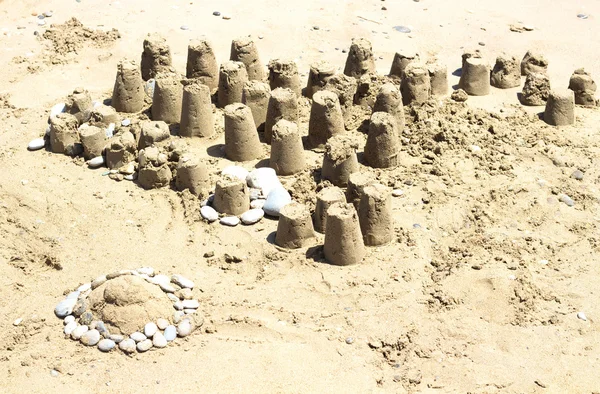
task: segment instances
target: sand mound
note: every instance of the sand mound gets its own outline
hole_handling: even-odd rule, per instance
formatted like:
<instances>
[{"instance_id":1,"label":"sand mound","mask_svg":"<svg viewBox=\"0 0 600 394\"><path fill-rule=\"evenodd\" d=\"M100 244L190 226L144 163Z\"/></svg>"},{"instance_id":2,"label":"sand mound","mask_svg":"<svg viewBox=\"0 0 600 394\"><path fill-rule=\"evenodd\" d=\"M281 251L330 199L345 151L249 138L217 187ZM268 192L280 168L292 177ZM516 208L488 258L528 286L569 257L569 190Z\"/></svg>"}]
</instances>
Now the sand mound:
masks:
<instances>
[{"instance_id":1,"label":"sand mound","mask_svg":"<svg viewBox=\"0 0 600 394\"><path fill-rule=\"evenodd\" d=\"M111 44L120 37L119 31L115 29L108 31L95 30L85 27L77 18L72 18L63 24L54 24L43 33L42 37L50 43L50 53L46 54L45 61L51 64L63 64L73 61L78 52L85 47L95 47L100 48Z\"/></svg>"},{"instance_id":2,"label":"sand mound","mask_svg":"<svg viewBox=\"0 0 600 394\"><path fill-rule=\"evenodd\" d=\"M143 328L146 323L155 321L160 318L170 320L173 315L173 307L171 302L158 286L148 283L144 279L134 276L122 276L108 281L94 290L89 297L90 308L95 319L103 321L111 333L130 334Z\"/></svg>"}]
</instances>

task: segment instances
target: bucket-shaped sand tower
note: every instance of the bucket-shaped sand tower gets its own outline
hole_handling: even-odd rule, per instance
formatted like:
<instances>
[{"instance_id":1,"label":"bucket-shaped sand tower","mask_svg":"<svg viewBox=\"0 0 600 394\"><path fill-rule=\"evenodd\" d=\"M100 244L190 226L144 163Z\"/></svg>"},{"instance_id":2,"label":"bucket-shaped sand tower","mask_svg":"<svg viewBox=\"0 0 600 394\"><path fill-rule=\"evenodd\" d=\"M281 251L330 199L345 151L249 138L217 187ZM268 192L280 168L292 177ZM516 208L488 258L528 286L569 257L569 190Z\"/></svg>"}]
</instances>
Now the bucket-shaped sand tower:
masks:
<instances>
[{"instance_id":1,"label":"bucket-shaped sand tower","mask_svg":"<svg viewBox=\"0 0 600 394\"><path fill-rule=\"evenodd\" d=\"M225 107L224 113L225 123L225 152L227 159L235 161L245 161L257 159L262 155L262 148L254 122L250 108L240 103L235 103Z\"/></svg>"},{"instance_id":2,"label":"bucket-shaped sand tower","mask_svg":"<svg viewBox=\"0 0 600 394\"><path fill-rule=\"evenodd\" d=\"M458 86L465 91L468 95L477 96L483 96L489 94L490 90L490 68L488 63L483 58L469 57L464 61Z\"/></svg>"},{"instance_id":3,"label":"bucket-shaped sand tower","mask_svg":"<svg viewBox=\"0 0 600 394\"><path fill-rule=\"evenodd\" d=\"M297 202L293 202L284 206L279 213L279 217L275 240L275 244L281 247L291 249L301 248L314 239L315 235L310 211L306 205Z\"/></svg>"},{"instance_id":4,"label":"bucket-shaped sand tower","mask_svg":"<svg viewBox=\"0 0 600 394\"><path fill-rule=\"evenodd\" d=\"M169 73L162 73L157 75L154 91L153 101L151 109L152 117L153 121L163 121L170 124L179 123L181 119L182 106L183 88L180 75L176 73L171 72Z\"/></svg>"},{"instance_id":5,"label":"bucket-shaped sand tower","mask_svg":"<svg viewBox=\"0 0 600 394\"><path fill-rule=\"evenodd\" d=\"M194 137L203 138L213 136L215 132L210 89L207 85L202 84L201 81L197 80L190 80L183 88L182 106L179 135L183 137Z\"/></svg>"},{"instance_id":6,"label":"bucket-shaped sand tower","mask_svg":"<svg viewBox=\"0 0 600 394\"><path fill-rule=\"evenodd\" d=\"M344 74L351 77L358 78L367 73L373 73L376 71L374 57L373 55L371 42L365 38L353 38L350 46L344 70Z\"/></svg>"},{"instance_id":7,"label":"bucket-shaped sand tower","mask_svg":"<svg viewBox=\"0 0 600 394\"><path fill-rule=\"evenodd\" d=\"M187 153L179 159L177 167L176 186L177 190L182 191L187 189L196 196L201 196L205 195L210 186L208 170L205 164L198 158L191 154Z\"/></svg>"},{"instance_id":8,"label":"bucket-shaped sand tower","mask_svg":"<svg viewBox=\"0 0 600 394\"><path fill-rule=\"evenodd\" d=\"M413 62L406 66L401 83L401 92L404 104L407 105L414 103L418 104L423 103L428 100L431 95L431 82L428 69L422 64Z\"/></svg>"},{"instance_id":9,"label":"bucket-shaped sand tower","mask_svg":"<svg viewBox=\"0 0 600 394\"><path fill-rule=\"evenodd\" d=\"M574 108L575 110L574 91L567 89L562 90L552 90L548 97L543 117L545 122L551 125L558 126L563 126L575 124Z\"/></svg>"},{"instance_id":10,"label":"bucket-shaped sand tower","mask_svg":"<svg viewBox=\"0 0 600 394\"><path fill-rule=\"evenodd\" d=\"M313 222L315 230L320 233L324 233L326 228L327 218L327 211L333 204L341 202L342 203L346 202L346 197L343 190L341 188L334 186L330 186L321 190L317 195L316 207L313 216Z\"/></svg>"},{"instance_id":11,"label":"bucket-shaped sand tower","mask_svg":"<svg viewBox=\"0 0 600 394\"><path fill-rule=\"evenodd\" d=\"M307 85L305 93L306 97L312 98L315 93L324 89L328 79L335 74L335 68L331 64L326 61L321 60L311 64L310 67Z\"/></svg>"},{"instance_id":12,"label":"bucket-shaped sand tower","mask_svg":"<svg viewBox=\"0 0 600 394\"><path fill-rule=\"evenodd\" d=\"M269 75L269 83L272 91L278 88L286 88L291 90L299 97L301 94L301 89L297 65L292 59L273 59L268 63Z\"/></svg>"},{"instance_id":13,"label":"bucket-shaped sand tower","mask_svg":"<svg viewBox=\"0 0 600 394\"><path fill-rule=\"evenodd\" d=\"M213 205L214 208L217 212L229 215L240 215L250 209L250 201L247 184L244 180L232 176L224 175L216 183Z\"/></svg>"},{"instance_id":14,"label":"bucket-shaped sand tower","mask_svg":"<svg viewBox=\"0 0 600 394\"><path fill-rule=\"evenodd\" d=\"M325 151L321 173L321 179L330 181L334 186L345 187L348 183L351 174L358 172L360 167L358 161L356 151L358 147L358 143L351 137L343 134L339 134L329 139L325 147Z\"/></svg>"},{"instance_id":15,"label":"bucket-shaped sand tower","mask_svg":"<svg viewBox=\"0 0 600 394\"><path fill-rule=\"evenodd\" d=\"M264 82L251 80L244 85L242 99L242 103L248 106L251 110L257 131L264 131L267 113L268 105L271 94L271 90L268 84Z\"/></svg>"},{"instance_id":16,"label":"bucket-shaped sand tower","mask_svg":"<svg viewBox=\"0 0 600 394\"><path fill-rule=\"evenodd\" d=\"M392 241L394 233L392 214L391 189L380 184L374 184L365 187L361 196L358 209L360 226L364 242L366 246L376 246L386 244Z\"/></svg>"},{"instance_id":17,"label":"bucket-shaped sand tower","mask_svg":"<svg viewBox=\"0 0 600 394\"><path fill-rule=\"evenodd\" d=\"M407 66L412 62L419 62L420 58L418 53L412 50L401 50L403 51L396 52L393 59L389 74L391 76L401 79Z\"/></svg>"},{"instance_id":18,"label":"bucket-shaped sand tower","mask_svg":"<svg viewBox=\"0 0 600 394\"><path fill-rule=\"evenodd\" d=\"M347 202L353 204L358 211L360 201L365 187L376 183L376 179L374 174L370 172L355 172L349 176L349 178L346 192Z\"/></svg>"},{"instance_id":19,"label":"bucket-shaped sand tower","mask_svg":"<svg viewBox=\"0 0 600 394\"><path fill-rule=\"evenodd\" d=\"M405 125L404 108L399 87L391 83L387 83L382 85L376 97L376 100L373 108L373 112L386 112L393 116L396 121L397 132L399 133L404 129Z\"/></svg>"},{"instance_id":20,"label":"bucket-shaped sand tower","mask_svg":"<svg viewBox=\"0 0 600 394\"><path fill-rule=\"evenodd\" d=\"M374 112L371 118L368 135L364 150L364 160L370 166L376 168L390 168L398 165L398 157L400 150L400 140L396 126L396 119L389 114L384 112Z\"/></svg>"},{"instance_id":21,"label":"bucket-shaped sand tower","mask_svg":"<svg viewBox=\"0 0 600 394\"><path fill-rule=\"evenodd\" d=\"M147 81L160 73L170 72L172 67L171 51L164 37L157 33L151 33L144 39L143 46L143 51L141 59L141 72L143 80Z\"/></svg>"},{"instance_id":22,"label":"bucket-shaped sand tower","mask_svg":"<svg viewBox=\"0 0 600 394\"><path fill-rule=\"evenodd\" d=\"M264 138L266 143L271 144L272 130L274 126L279 120L284 119L293 122L298 122L298 109L297 96L291 89L283 88L277 88L271 92L271 95L269 99L265 124Z\"/></svg>"},{"instance_id":23,"label":"bucket-shaped sand tower","mask_svg":"<svg viewBox=\"0 0 600 394\"><path fill-rule=\"evenodd\" d=\"M209 87L211 94L218 88L219 71L218 66L211 43L205 39L194 39L189 42L188 47L186 70L186 77L190 79L197 79L203 84Z\"/></svg>"},{"instance_id":24,"label":"bucket-shaped sand tower","mask_svg":"<svg viewBox=\"0 0 600 394\"><path fill-rule=\"evenodd\" d=\"M141 111L144 106L144 100L145 96L144 85L139 65L135 60L123 59L118 64L117 69L117 73L114 86L111 104L118 112L133 113Z\"/></svg>"},{"instance_id":25,"label":"bucket-shaped sand tower","mask_svg":"<svg viewBox=\"0 0 600 394\"><path fill-rule=\"evenodd\" d=\"M347 203L335 203L328 209L327 214L324 245L323 249L326 261L331 264L341 266L352 265L361 262L365 254L365 248L356 211L352 205Z\"/></svg>"},{"instance_id":26,"label":"bucket-shaped sand tower","mask_svg":"<svg viewBox=\"0 0 600 394\"><path fill-rule=\"evenodd\" d=\"M510 56L506 54L502 54L496 58L496 62L492 71L490 80L491 86L501 89L507 89L520 86L521 82L520 61L514 56Z\"/></svg>"},{"instance_id":27,"label":"bucket-shaped sand tower","mask_svg":"<svg viewBox=\"0 0 600 394\"><path fill-rule=\"evenodd\" d=\"M337 94L327 90L323 90L316 92L313 96L313 101L311 107L308 130L308 143L310 147L321 147L333 136L345 133L344 121L342 111Z\"/></svg>"},{"instance_id":28,"label":"bucket-shaped sand tower","mask_svg":"<svg viewBox=\"0 0 600 394\"><path fill-rule=\"evenodd\" d=\"M219 73L219 84L217 97L219 107L222 108L230 104L242 102L242 95L244 86L248 79L247 70L242 62L228 61L221 65Z\"/></svg>"},{"instance_id":29,"label":"bucket-shaped sand tower","mask_svg":"<svg viewBox=\"0 0 600 394\"><path fill-rule=\"evenodd\" d=\"M73 115L65 113L60 113L50 119L50 145L52 153L63 153L69 155L74 155L82 148L78 148L74 145L79 145L80 141L78 129L79 123L76 117Z\"/></svg>"},{"instance_id":30,"label":"bucket-shaped sand tower","mask_svg":"<svg viewBox=\"0 0 600 394\"><path fill-rule=\"evenodd\" d=\"M296 123L281 119L275 125L272 130L271 150L270 161L270 167L274 169L278 175L293 175L305 169L305 160L302 140L297 127Z\"/></svg>"},{"instance_id":31,"label":"bucket-shaped sand tower","mask_svg":"<svg viewBox=\"0 0 600 394\"><path fill-rule=\"evenodd\" d=\"M246 68L249 80L255 80L262 81L265 77L265 71L261 62L255 42L250 37L243 37L232 40L230 55L230 60L242 62Z\"/></svg>"}]
</instances>

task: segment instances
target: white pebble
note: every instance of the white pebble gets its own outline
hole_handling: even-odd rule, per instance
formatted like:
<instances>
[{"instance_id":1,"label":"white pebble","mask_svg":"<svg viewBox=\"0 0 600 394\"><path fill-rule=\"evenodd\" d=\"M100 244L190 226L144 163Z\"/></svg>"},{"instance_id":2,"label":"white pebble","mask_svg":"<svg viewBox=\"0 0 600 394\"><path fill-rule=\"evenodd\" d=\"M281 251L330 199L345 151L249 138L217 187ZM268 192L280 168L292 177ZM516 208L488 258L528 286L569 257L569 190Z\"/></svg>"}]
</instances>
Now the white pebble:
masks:
<instances>
[{"instance_id":1,"label":"white pebble","mask_svg":"<svg viewBox=\"0 0 600 394\"><path fill-rule=\"evenodd\" d=\"M253 209L251 209L247 211L241 215L241 220L243 224L249 225L254 224L261 220L264 216L264 212L263 209L257 208ZM261 201L259 200L254 200L257 201Z\"/></svg>"},{"instance_id":2,"label":"white pebble","mask_svg":"<svg viewBox=\"0 0 600 394\"><path fill-rule=\"evenodd\" d=\"M119 343L119 349L126 353L131 353L135 352L136 348L136 344L134 340L129 338L128 338L126 339L125 339Z\"/></svg>"},{"instance_id":3,"label":"white pebble","mask_svg":"<svg viewBox=\"0 0 600 394\"><path fill-rule=\"evenodd\" d=\"M64 330L64 334L70 336L72 333L78 326L77 322L73 321L72 321L65 325Z\"/></svg>"},{"instance_id":4,"label":"white pebble","mask_svg":"<svg viewBox=\"0 0 600 394\"><path fill-rule=\"evenodd\" d=\"M73 299L66 299L60 302L55 308L55 313L57 317L62 318L66 317L66 316L71 314L75 305L77 301L77 298Z\"/></svg>"},{"instance_id":5,"label":"white pebble","mask_svg":"<svg viewBox=\"0 0 600 394\"><path fill-rule=\"evenodd\" d=\"M262 209L266 201L266 199L255 199L250 202L250 207L253 209Z\"/></svg>"},{"instance_id":6,"label":"white pebble","mask_svg":"<svg viewBox=\"0 0 600 394\"><path fill-rule=\"evenodd\" d=\"M150 278L150 282L154 284L158 285L162 284L165 285L170 283L170 277L166 276L168 275L158 274L160 275L155 275L154 277Z\"/></svg>"},{"instance_id":7,"label":"white pebble","mask_svg":"<svg viewBox=\"0 0 600 394\"><path fill-rule=\"evenodd\" d=\"M164 331L164 336L167 341L172 341L176 338L177 334L177 329L174 325L170 325L166 327Z\"/></svg>"},{"instance_id":8,"label":"white pebble","mask_svg":"<svg viewBox=\"0 0 600 394\"><path fill-rule=\"evenodd\" d=\"M237 226L240 222L240 220L238 217L232 216L227 216L229 217L225 217L221 218L220 222L221 224L233 227Z\"/></svg>"},{"instance_id":9,"label":"white pebble","mask_svg":"<svg viewBox=\"0 0 600 394\"><path fill-rule=\"evenodd\" d=\"M89 327L85 325L79 325L81 326L77 326L71 333L71 338L75 340L79 340L89 329Z\"/></svg>"},{"instance_id":10,"label":"white pebble","mask_svg":"<svg viewBox=\"0 0 600 394\"><path fill-rule=\"evenodd\" d=\"M271 191L275 188L281 186L281 184L276 174L274 169L269 167L263 167L254 170L249 173L246 179L249 186L253 188L261 189L263 196L268 196Z\"/></svg>"},{"instance_id":11,"label":"white pebble","mask_svg":"<svg viewBox=\"0 0 600 394\"><path fill-rule=\"evenodd\" d=\"M587 321L587 318L584 312L578 312L577 315L578 318L584 321Z\"/></svg>"},{"instance_id":12,"label":"white pebble","mask_svg":"<svg viewBox=\"0 0 600 394\"><path fill-rule=\"evenodd\" d=\"M112 350L116 345L116 344L113 340L107 339L103 339L99 341L98 345L98 349L103 352L108 352Z\"/></svg>"},{"instance_id":13,"label":"white pebble","mask_svg":"<svg viewBox=\"0 0 600 394\"><path fill-rule=\"evenodd\" d=\"M66 108L66 104L64 103L58 103L53 106L50 111L50 118L51 118L61 113L65 112Z\"/></svg>"},{"instance_id":14,"label":"white pebble","mask_svg":"<svg viewBox=\"0 0 600 394\"><path fill-rule=\"evenodd\" d=\"M115 124L111 122L105 130L105 134L107 138L112 138L114 134L115 126Z\"/></svg>"},{"instance_id":15,"label":"white pebble","mask_svg":"<svg viewBox=\"0 0 600 394\"><path fill-rule=\"evenodd\" d=\"M187 309L195 309L199 308L200 305L198 300L194 299L190 299L192 300L183 300L182 303L184 310Z\"/></svg>"},{"instance_id":16,"label":"white pebble","mask_svg":"<svg viewBox=\"0 0 600 394\"><path fill-rule=\"evenodd\" d=\"M158 329L157 325L153 322L150 322L146 324L144 328L144 334L149 338L154 336L154 335L158 330Z\"/></svg>"},{"instance_id":17,"label":"white pebble","mask_svg":"<svg viewBox=\"0 0 600 394\"><path fill-rule=\"evenodd\" d=\"M202 217L209 222L213 222L217 220L218 220L218 214L216 210L211 207L207 205L201 208L200 212Z\"/></svg>"},{"instance_id":18,"label":"white pebble","mask_svg":"<svg viewBox=\"0 0 600 394\"><path fill-rule=\"evenodd\" d=\"M103 165L105 161L103 156L98 156L88 160L88 162L87 163L90 168L97 168Z\"/></svg>"},{"instance_id":19,"label":"white pebble","mask_svg":"<svg viewBox=\"0 0 600 394\"><path fill-rule=\"evenodd\" d=\"M23 320L23 318L17 318L13 323L14 326L16 326L20 325Z\"/></svg>"},{"instance_id":20,"label":"white pebble","mask_svg":"<svg viewBox=\"0 0 600 394\"><path fill-rule=\"evenodd\" d=\"M195 286L194 282L188 279L181 275L177 274L171 276L171 282L183 288L192 288Z\"/></svg>"},{"instance_id":21,"label":"white pebble","mask_svg":"<svg viewBox=\"0 0 600 394\"><path fill-rule=\"evenodd\" d=\"M396 189L392 190L392 196L396 197L400 197L400 196L404 195L404 194L403 190L399 189Z\"/></svg>"},{"instance_id":22,"label":"white pebble","mask_svg":"<svg viewBox=\"0 0 600 394\"><path fill-rule=\"evenodd\" d=\"M44 138L37 138L29 142L28 146L28 150L33 151L35 151L41 149L45 146L45 142Z\"/></svg>"},{"instance_id":23,"label":"white pebble","mask_svg":"<svg viewBox=\"0 0 600 394\"><path fill-rule=\"evenodd\" d=\"M124 119L123 121L122 119L121 125L127 127L125 126L129 126L131 124L131 120L129 119Z\"/></svg>"},{"instance_id":24,"label":"white pebble","mask_svg":"<svg viewBox=\"0 0 600 394\"><path fill-rule=\"evenodd\" d=\"M224 168L221 173L223 175L228 175L243 181L245 181L249 173L249 171L242 167L238 166L229 166L225 168Z\"/></svg>"},{"instance_id":25,"label":"white pebble","mask_svg":"<svg viewBox=\"0 0 600 394\"><path fill-rule=\"evenodd\" d=\"M90 289L91 289L91 282L88 282L83 284L77 288L77 291L81 292L85 292Z\"/></svg>"},{"instance_id":26,"label":"white pebble","mask_svg":"<svg viewBox=\"0 0 600 394\"><path fill-rule=\"evenodd\" d=\"M153 276L155 273L154 269L151 267L141 267L135 270L140 274L144 275Z\"/></svg>"},{"instance_id":27,"label":"white pebble","mask_svg":"<svg viewBox=\"0 0 600 394\"><path fill-rule=\"evenodd\" d=\"M162 330L165 330L169 325L169 321L163 318L159 318L156 323L157 327Z\"/></svg>"},{"instance_id":28,"label":"white pebble","mask_svg":"<svg viewBox=\"0 0 600 394\"><path fill-rule=\"evenodd\" d=\"M281 209L292 201L291 197L287 191L281 185L270 192L263 207L265 213L271 216L278 217Z\"/></svg>"},{"instance_id":29,"label":"white pebble","mask_svg":"<svg viewBox=\"0 0 600 394\"><path fill-rule=\"evenodd\" d=\"M184 309L183 311L185 315L192 314L196 312L198 310L194 309Z\"/></svg>"},{"instance_id":30,"label":"white pebble","mask_svg":"<svg viewBox=\"0 0 600 394\"><path fill-rule=\"evenodd\" d=\"M166 293L173 293L178 290L175 287L168 283L167 284L163 283L160 283L159 286L163 292L164 291Z\"/></svg>"},{"instance_id":31,"label":"white pebble","mask_svg":"<svg viewBox=\"0 0 600 394\"><path fill-rule=\"evenodd\" d=\"M147 339L147 337L143 334L140 332L135 332L131 334L130 337L132 339L136 342L140 342Z\"/></svg>"},{"instance_id":32,"label":"white pebble","mask_svg":"<svg viewBox=\"0 0 600 394\"><path fill-rule=\"evenodd\" d=\"M177 328L177 332L178 336L182 337L186 337L187 336L191 333L192 329L192 325L190 321L191 320L185 319L178 324Z\"/></svg>"},{"instance_id":33,"label":"white pebble","mask_svg":"<svg viewBox=\"0 0 600 394\"><path fill-rule=\"evenodd\" d=\"M153 345L152 341L150 339L146 339L136 344L138 345L136 347L139 353L140 352L144 352L149 350Z\"/></svg>"},{"instance_id":34,"label":"white pebble","mask_svg":"<svg viewBox=\"0 0 600 394\"><path fill-rule=\"evenodd\" d=\"M63 321L63 324L66 325L72 322L75 322L75 317L73 315L69 315L65 317Z\"/></svg>"},{"instance_id":35,"label":"white pebble","mask_svg":"<svg viewBox=\"0 0 600 394\"><path fill-rule=\"evenodd\" d=\"M153 338L152 342L154 347L161 348L162 348L166 347L168 342L164 336L161 332L156 332L153 337Z\"/></svg>"}]
</instances>

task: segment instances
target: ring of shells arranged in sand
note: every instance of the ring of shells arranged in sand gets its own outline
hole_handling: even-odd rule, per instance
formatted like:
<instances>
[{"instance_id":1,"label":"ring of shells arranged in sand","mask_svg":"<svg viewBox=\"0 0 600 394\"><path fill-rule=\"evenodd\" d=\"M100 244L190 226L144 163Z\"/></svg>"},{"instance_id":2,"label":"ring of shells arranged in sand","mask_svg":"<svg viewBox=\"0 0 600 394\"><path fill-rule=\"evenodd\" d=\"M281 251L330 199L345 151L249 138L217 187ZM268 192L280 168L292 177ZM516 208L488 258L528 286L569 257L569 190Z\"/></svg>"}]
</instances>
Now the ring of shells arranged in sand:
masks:
<instances>
[{"instance_id":1,"label":"ring of shells arranged in sand","mask_svg":"<svg viewBox=\"0 0 600 394\"><path fill-rule=\"evenodd\" d=\"M155 273L152 267L143 267L132 270L124 270L101 276L78 287L67 295L55 308L55 315L63 320L65 335L89 347L96 346L101 352L109 352L117 347L126 354L146 352L152 348L164 348L178 337L186 337L203 324L203 317L196 312L200 305L198 300L193 297L194 282L178 274L170 276Z\"/></svg>"}]
</instances>

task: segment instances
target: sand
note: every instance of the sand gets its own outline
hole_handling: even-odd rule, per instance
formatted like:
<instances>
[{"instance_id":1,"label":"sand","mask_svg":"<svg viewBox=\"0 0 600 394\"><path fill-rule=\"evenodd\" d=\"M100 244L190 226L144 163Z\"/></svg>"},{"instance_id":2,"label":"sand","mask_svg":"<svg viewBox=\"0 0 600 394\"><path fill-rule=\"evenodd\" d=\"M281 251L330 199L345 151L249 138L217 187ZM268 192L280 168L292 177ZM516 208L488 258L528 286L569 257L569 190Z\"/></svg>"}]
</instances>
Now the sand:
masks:
<instances>
[{"instance_id":1,"label":"sand","mask_svg":"<svg viewBox=\"0 0 600 394\"><path fill-rule=\"evenodd\" d=\"M49 108L81 85L97 100L111 98L117 64L125 56L139 61L144 37L155 29L169 41L175 69L184 73L189 39L205 35L212 41L218 63L228 60L232 38L253 35L263 63L276 57L296 59L303 86L312 63L324 59L342 72L348 50L352 37L363 36L371 41L378 73L388 74L394 54L405 46L416 47L423 58L434 55L449 68L449 83L456 86L463 49L478 46L492 62L503 51L521 58L530 48L545 55L553 88L565 89L574 70L582 67L600 79L598 22L600 5L592 2L568 2L502 1L313 1L277 3L263 1L156 2L24 1L0 1L0 64L4 73L0 81L0 312L3 330L0 339L0 365L3 392L279 392L590 393L599 391L600 320L598 191L599 109L576 108L576 125L556 129L537 118L543 107L521 108L516 95L521 89L491 89L489 96L473 97L438 114L431 106L407 113L403 163L393 171L374 170L379 182L404 192L392 200L395 242L368 250L363 263L342 268L325 264L319 247L286 252L275 248L269 235L276 231L277 222L266 218L255 226L230 228L201 222L188 195L166 189L144 190L130 182L115 182L66 155L26 151L27 142L44 134ZM62 337L62 324L52 312L66 291L102 273L152 264L160 272L178 272L198 283L204 329L170 347L130 358L116 351L105 355ZM55 13L46 23L63 23L75 17L87 28L119 32L120 38L98 46L90 42L52 63L45 43L32 33L40 29L33 14L50 9ZM191 150L210 161L209 171L214 182L217 171L232 163L209 155L223 140L222 124L212 140L190 140ZM453 116L463 119L445 130L426 120ZM306 151L310 168L320 167L323 154ZM508 126L476 108L488 109L499 118L519 114ZM512 32L509 25L532 24L534 31ZM560 193L567 193L577 204L572 208L559 201ZM413 27L411 34L396 33L391 27L402 24ZM215 10L231 14L231 21L211 15ZM298 198L317 195L296 186ZM308 116L302 116L299 128L306 135ZM578 169L585 173L581 181L570 177ZM575 17L580 11L591 14L587 21ZM578 311L586 312L587 322L576 317ZM314 245L322 245L324 235L318 234ZM286 185L306 182L287 178ZM257 161L243 164L252 170Z\"/></svg>"}]
</instances>

